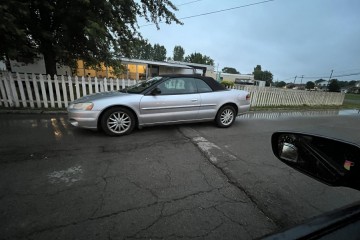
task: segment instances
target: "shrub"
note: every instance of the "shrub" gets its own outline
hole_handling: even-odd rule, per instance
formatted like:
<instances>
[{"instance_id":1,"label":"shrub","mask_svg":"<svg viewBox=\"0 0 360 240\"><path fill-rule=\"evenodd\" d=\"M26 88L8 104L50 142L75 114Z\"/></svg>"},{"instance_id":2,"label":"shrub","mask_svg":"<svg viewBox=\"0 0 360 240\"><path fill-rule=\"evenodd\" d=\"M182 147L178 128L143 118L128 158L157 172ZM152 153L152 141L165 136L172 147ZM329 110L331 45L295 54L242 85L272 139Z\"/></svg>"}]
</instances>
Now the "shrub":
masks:
<instances>
[{"instance_id":1,"label":"shrub","mask_svg":"<svg viewBox=\"0 0 360 240\"><path fill-rule=\"evenodd\" d=\"M226 87L232 87L236 84L234 82L227 80L222 80L224 81L219 82Z\"/></svg>"}]
</instances>

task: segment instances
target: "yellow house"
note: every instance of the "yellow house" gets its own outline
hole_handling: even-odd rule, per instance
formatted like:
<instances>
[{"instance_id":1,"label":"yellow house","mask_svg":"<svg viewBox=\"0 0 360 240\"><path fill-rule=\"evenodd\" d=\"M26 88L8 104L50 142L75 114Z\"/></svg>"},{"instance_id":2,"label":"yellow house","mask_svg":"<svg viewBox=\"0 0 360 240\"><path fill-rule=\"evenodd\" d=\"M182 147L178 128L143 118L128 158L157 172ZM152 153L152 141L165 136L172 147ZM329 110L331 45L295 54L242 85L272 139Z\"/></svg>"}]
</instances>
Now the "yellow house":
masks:
<instances>
[{"instance_id":1,"label":"yellow house","mask_svg":"<svg viewBox=\"0 0 360 240\"><path fill-rule=\"evenodd\" d=\"M77 62L77 66L76 75L79 76L86 76L104 78L102 77L111 78L116 78L116 77L124 79L139 80L145 80L146 78L146 72L147 66L146 64L128 63L124 63L122 64L126 70L121 74L117 76L114 73L114 71L112 67L107 67L102 64L101 65L98 70L90 67L86 68L83 60L78 60Z\"/></svg>"},{"instance_id":2,"label":"yellow house","mask_svg":"<svg viewBox=\"0 0 360 240\"><path fill-rule=\"evenodd\" d=\"M76 76L82 76L114 78L126 79L135 80L144 80L158 75L167 74L198 74L210 76L214 71L214 67L207 65L190 63L170 61L166 62L135 59L124 58L120 58L121 63L124 67L125 71L121 74L117 76L113 73L113 69L110 67L105 67L102 63L99 69L87 68L84 67L84 63L82 60L78 60L77 64L78 66L76 72Z\"/></svg>"},{"instance_id":3,"label":"yellow house","mask_svg":"<svg viewBox=\"0 0 360 240\"><path fill-rule=\"evenodd\" d=\"M193 63L172 61L155 61L135 59L125 58L119 58L119 60L124 67L125 71L121 74L116 76L112 67L107 67L102 64L97 68L85 67L83 60L77 60L77 69L72 69L68 66L57 65L57 75L72 76L70 75L95 77L102 78L115 78L135 80L144 80L156 76L166 74L197 74L205 76L211 76L214 72L214 66ZM33 74L46 74L45 63L42 55L40 55L38 59L31 64L24 63L13 60L10 60L10 71L15 72Z\"/></svg>"}]
</instances>

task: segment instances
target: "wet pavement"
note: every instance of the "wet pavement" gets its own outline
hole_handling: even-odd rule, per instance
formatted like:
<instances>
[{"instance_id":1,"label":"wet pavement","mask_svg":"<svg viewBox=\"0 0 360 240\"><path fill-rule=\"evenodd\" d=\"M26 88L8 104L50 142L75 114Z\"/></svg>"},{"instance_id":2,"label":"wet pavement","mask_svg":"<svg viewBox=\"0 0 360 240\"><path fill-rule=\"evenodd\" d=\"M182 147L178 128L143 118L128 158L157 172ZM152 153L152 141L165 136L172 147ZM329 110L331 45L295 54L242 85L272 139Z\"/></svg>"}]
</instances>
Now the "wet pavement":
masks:
<instances>
[{"instance_id":1,"label":"wet pavement","mask_svg":"<svg viewBox=\"0 0 360 240\"><path fill-rule=\"evenodd\" d=\"M245 115L239 116L240 119L276 119L281 118L302 117L311 117L332 116L359 116L360 118L360 109L345 109L337 110L339 109L333 110L322 110L304 111L306 110L298 111L262 111L256 112L258 111L251 112Z\"/></svg>"},{"instance_id":2,"label":"wet pavement","mask_svg":"<svg viewBox=\"0 0 360 240\"><path fill-rule=\"evenodd\" d=\"M230 129L220 129L209 123L145 128L125 137L107 137L103 133L73 128L67 123L66 115L38 115L0 114L0 225L1 239L152 239L156 238L171 239L183 238L188 239L252 239L285 227L291 226L311 217L344 205L360 200L359 192L344 188L331 188L315 181L285 166L273 156L270 147L270 135L277 130L290 130L305 131L340 138L360 144L359 116L355 114L325 114L320 116L313 113L260 113L256 112L237 119L236 123Z\"/></svg>"}]
</instances>

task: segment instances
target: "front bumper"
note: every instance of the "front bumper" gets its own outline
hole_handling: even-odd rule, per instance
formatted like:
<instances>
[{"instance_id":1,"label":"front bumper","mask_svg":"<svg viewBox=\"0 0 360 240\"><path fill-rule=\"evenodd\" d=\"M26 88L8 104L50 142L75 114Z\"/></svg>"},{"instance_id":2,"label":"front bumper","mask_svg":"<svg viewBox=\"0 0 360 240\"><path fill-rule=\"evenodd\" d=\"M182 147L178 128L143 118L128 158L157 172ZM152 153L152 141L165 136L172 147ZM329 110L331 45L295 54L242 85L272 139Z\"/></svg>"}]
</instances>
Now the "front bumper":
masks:
<instances>
[{"instance_id":1,"label":"front bumper","mask_svg":"<svg viewBox=\"0 0 360 240\"><path fill-rule=\"evenodd\" d=\"M76 127L92 129L97 129L97 125L98 117L100 113L100 111L90 111L80 110L68 109L68 120L70 123L72 125Z\"/></svg>"}]
</instances>

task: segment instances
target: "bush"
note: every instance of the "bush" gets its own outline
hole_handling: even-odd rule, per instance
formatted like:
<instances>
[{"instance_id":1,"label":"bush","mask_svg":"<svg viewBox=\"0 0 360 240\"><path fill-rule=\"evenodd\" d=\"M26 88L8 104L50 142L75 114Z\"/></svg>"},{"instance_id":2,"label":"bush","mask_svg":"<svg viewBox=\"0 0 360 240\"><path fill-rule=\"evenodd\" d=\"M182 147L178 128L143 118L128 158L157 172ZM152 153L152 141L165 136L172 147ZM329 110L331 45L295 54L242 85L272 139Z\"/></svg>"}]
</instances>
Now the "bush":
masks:
<instances>
[{"instance_id":1,"label":"bush","mask_svg":"<svg viewBox=\"0 0 360 240\"><path fill-rule=\"evenodd\" d=\"M223 85L226 87L232 87L236 84L233 82L228 80L224 80L219 83Z\"/></svg>"}]
</instances>

